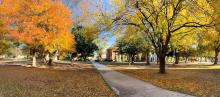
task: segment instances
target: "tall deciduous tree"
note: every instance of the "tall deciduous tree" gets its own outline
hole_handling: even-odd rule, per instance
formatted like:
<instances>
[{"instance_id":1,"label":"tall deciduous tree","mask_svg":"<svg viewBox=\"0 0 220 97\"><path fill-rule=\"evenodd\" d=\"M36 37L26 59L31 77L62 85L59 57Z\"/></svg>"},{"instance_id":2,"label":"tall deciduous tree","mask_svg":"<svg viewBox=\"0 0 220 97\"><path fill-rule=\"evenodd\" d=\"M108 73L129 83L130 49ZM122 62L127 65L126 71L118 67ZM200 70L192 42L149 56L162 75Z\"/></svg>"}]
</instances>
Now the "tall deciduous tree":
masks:
<instances>
[{"instance_id":1,"label":"tall deciduous tree","mask_svg":"<svg viewBox=\"0 0 220 97\"><path fill-rule=\"evenodd\" d=\"M201 40L200 47L204 52L202 53L206 54L209 54L209 56L214 56L214 65L217 64L218 64L218 57L220 50L220 34L216 29L215 27L207 29L203 31L202 30L201 36L202 36L200 40ZM212 54L213 53L215 54Z\"/></svg>"},{"instance_id":2,"label":"tall deciduous tree","mask_svg":"<svg viewBox=\"0 0 220 97\"><path fill-rule=\"evenodd\" d=\"M71 11L67 7L63 5L61 1L57 0L16 0L18 1L10 0L5 0L1 2L4 6L4 8L8 9L11 14L9 14L11 27L14 31L10 34L17 40L25 43L28 44L28 45L32 52L33 58L33 66L36 66L36 52L39 50L43 50L49 52L49 53L52 58L52 53L57 50L62 51L74 51L73 47L72 47L74 43L73 37L71 33L72 19ZM51 64L52 60L48 63Z\"/></svg>"},{"instance_id":3,"label":"tall deciduous tree","mask_svg":"<svg viewBox=\"0 0 220 97\"><path fill-rule=\"evenodd\" d=\"M187 52L192 51L190 50L198 48L198 45L200 41L199 38L200 34L199 32L201 31L197 30L194 30L194 29L190 31L186 30L188 31L187 33L183 33L181 32L173 34L173 38L172 36L171 41L170 45L171 43L170 47L171 45L170 51L171 49L171 56L174 56L175 57L175 61L174 64L178 64L179 62L180 55L181 56L185 56L186 58L184 59L187 59L188 55L187 57Z\"/></svg>"},{"instance_id":4,"label":"tall deciduous tree","mask_svg":"<svg viewBox=\"0 0 220 97\"><path fill-rule=\"evenodd\" d=\"M213 32L213 30L215 30L215 33L212 34L214 34L218 37L213 38L216 40L213 41L214 47L213 47L215 52L215 56L214 65L218 64L218 60L219 62L218 57L220 50L220 5L219 7L220 1L218 0L208 0L210 4L214 7L214 15L216 16L215 21L215 25L214 29L212 27L211 31Z\"/></svg>"},{"instance_id":5,"label":"tall deciduous tree","mask_svg":"<svg viewBox=\"0 0 220 97\"><path fill-rule=\"evenodd\" d=\"M10 31L9 27L10 29L9 24L9 18L6 16L9 14L8 9L6 9L2 3L2 1L0 1L0 46L1 44L0 49L0 55L5 54L8 52L10 46L7 40L6 39L8 35L9 30Z\"/></svg>"},{"instance_id":6,"label":"tall deciduous tree","mask_svg":"<svg viewBox=\"0 0 220 97\"><path fill-rule=\"evenodd\" d=\"M135 55L139 54L140 53L146 54L146 62L148 66L150 63L149 58L149 54L152 48L150 47L152 47L148 39L144 34L143 32L138 29L130 27L131 28L127 28L124 32L122 31L121 30L120 36L117 41L117 45L119 48L119 53L122 54L128 54L130 59L128 60L133 63L134 63L134 59ZM138 35L140 36L137 36Z\"/></svg>"},{"instance_id":7,"label":"tall deciduous tree","mask_svg":"<svg viewBox=\"0 0 220 97\"><path fill-rule=\"evenodd\" d=\"M170 43L170 41L173 35L174 34L178 32L184 33L188 32L184 30L190 30L194 28L198 28L210 26L213 23L211 13L212 15L213 11L212 7L208 4L206 0L153 0L138 0L134 1L128 1L128 2L126 6L126 10L122 11L114 20L115 21L120 25L132 25L142 30L147 36L150 40L154 48L160 63L160 73L166 73L165 68L166 60L165 62L166 55L168 51Z\"/></svg>"},{"instance_id":8,"label":"tall deciduous tree","mask_svg":"<svg viewBox=\"0 0 220 97\"><path fill-rule=\"evenodd\" d=\"M98 50L98 48L96 44L94 43L94 39L95 39L93 35L94 35L93 31L95 28L93 29L89 27L77 26L73 28L72 29L72 33L74 34L76 43L76 48L77 54L81 55L79 57L83 59L85 62L87 59L87 57L92 56L94 52L94 51ZM96 32L95 30L94 32Z\"/></svg>"},{"instance_id":9,"label":"tall deciduous tree","mask_svg":"<svg viewBox=\"0 0 220 97\"><path fill-rule=\"evenodd\" d=\"M141 42L140 44L139 40L133 40L131 41L125 40L124 41L122 37L120 40L119 38L117 45L119 48L119 49L123 51L123 53L130 55L128 56L129 58L129 62L134 63L134 61L135 55L136 55L141 52L141 47L140 49Z\"/></svg>"}]
</instances>

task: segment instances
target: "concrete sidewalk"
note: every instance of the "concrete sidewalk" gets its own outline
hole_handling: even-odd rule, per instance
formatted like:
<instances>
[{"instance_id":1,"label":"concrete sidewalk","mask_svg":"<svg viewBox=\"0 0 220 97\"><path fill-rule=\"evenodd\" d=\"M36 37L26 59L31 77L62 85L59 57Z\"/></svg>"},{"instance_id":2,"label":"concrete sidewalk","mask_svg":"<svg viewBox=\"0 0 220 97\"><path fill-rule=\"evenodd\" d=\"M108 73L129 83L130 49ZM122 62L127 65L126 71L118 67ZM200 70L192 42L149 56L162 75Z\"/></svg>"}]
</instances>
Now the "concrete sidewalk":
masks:
<instances>
[{"instance_id":1,"label":"concrete sidewalk","mask_svg":"<svg viewBox=\"0 0 220 97\"><path fill-rule=\"evenodd\" d=\"M126 75L113 70L110 68L96 62L92 62L97 69L99 70L103 77L114 91L121 97L195 97L186 94L175 92L160 88L151 84L140 80Z\"/></svg>"}]
</instances>

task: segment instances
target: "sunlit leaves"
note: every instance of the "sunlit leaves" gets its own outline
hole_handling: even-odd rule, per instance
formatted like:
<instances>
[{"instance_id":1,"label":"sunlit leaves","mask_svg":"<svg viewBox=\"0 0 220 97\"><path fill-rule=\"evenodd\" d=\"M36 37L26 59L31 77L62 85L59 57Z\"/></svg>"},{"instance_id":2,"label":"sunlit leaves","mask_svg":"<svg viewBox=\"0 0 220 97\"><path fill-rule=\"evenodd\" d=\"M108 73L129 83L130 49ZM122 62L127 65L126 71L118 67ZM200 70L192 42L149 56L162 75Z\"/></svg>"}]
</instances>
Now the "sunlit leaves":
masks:
<instances>
[{"instance_id":1,"label":"sunlit leaves","mask_svg":"<svg viewBox=\"0 0 220 97\"><path fill-rule=\"evenodd\" d=\"M13 37L19 41L29 44L30 47L34 47L35 48L39 46L44 46L44 50L48 50L50 52L54 52L55 50L66 51L74 51L73 46L74 42L73 37L70 31L73 21L72 15L70 9L64 5L63 5L61 1L55 0L37 0L39 1L31 0L21 0L14 2L9 2L10 0L9 1L5 0L2 5L3 5L5 9L16 8L11 11L11 13L6 13L7 17L10 17L10 24L14 24L11 26L12 30L13 30L11 34Z\"/></svg>"},{"instance_id":2,"label":"sunlit leaves","mask_svg":"<svg viewBox=\"0 0 220 97\"><path fill-rule=\"evenodd\" d=\"M210 4L214 7L214 11L216 18L215 16L215 21L216 25L214 26L216 26L216 30L219 31L220 31L220 5L219 7L220 1L218 0L208 0Z\"/></svg>"},{"instance_id":3,"label":"sunlit leaves","mask_svg":"<svg viewBox=\"0 0 220 97\"><path fill-rule=\"evenodd\" d=\"M80 55L79 57L83 59L85 62L86 60L86 58L93 55L94 51L98 50L98 49L97 45L93 42L95 38L93 36L92 38L93 34L94 33L89 32L90 29L92 32L92 29L86 28L82 26L77 25L73 28L72 29L72 33L74 34L76 43L76 48L77 54L81 54ZM87 36L90 35L91 35L91 36Z\"/></svg>"},{"instance_id":4,"label":"sunlit leaves","mask_svg":"<svg viewBox=\"0 0 220 97\"><path fill-rule=\"evenodd\" d=\"M187 33L196 32L195 28L201 28L201 27L212 23L213 19L213 15L214 11L212 6L205 0L187 1L189 0L140 0L140 1L129 3L129 8L127 8L127 12L121 16L121 14L117 15L120 17L119 24L126 25L131 25L134 27L138 28L144 32L146 32L148 37L149 38L155 42L152 44L161 45L165 45L169 44L169 42L170 38L175 34L172 34L172 33L188 35ZM126 26L128 27L124 29L129 29L130 26ZM157 46L159 47L154 47L157 48L162 46ZM159 40L161 41L156 41Z\"/></svg>"}]
</instances>

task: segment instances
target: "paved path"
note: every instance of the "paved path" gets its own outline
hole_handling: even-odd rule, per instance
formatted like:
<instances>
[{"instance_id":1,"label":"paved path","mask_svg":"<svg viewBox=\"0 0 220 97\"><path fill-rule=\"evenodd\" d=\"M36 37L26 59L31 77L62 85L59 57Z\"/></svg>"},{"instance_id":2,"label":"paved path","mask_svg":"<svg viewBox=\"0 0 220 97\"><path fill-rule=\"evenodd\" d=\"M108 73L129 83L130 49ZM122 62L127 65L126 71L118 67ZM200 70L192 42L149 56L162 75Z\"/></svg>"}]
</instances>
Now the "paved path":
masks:
<instances>
[{"instance_id":1,"label":"paved path","mask_svg":"<svg viewBox=\"0 0 220 97\"><path fill-rule=\"evenodd\" d=\"M112 69L105 66L96 62L92 62L97 69L99 70L103 77L107 82L113 90L115 90L117 94L121 97L195 97L193 96L192 96L180 93L167 90L163 89L162 89L151 84L140 80L126 75L113 70Z\"/></svg>"}]
</instances>

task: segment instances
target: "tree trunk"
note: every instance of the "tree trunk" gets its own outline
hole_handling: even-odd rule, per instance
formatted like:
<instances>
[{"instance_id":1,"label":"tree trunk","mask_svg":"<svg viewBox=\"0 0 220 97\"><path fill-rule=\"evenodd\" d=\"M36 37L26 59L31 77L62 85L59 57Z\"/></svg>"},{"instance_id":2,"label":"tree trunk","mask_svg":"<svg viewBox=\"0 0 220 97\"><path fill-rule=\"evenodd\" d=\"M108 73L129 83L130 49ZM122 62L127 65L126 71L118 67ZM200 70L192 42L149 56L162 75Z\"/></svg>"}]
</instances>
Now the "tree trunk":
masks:
<instances>
[{"instance_id":1,"label":"tree trunk","mask_svg":"<svg viewBox=\"0 0 220 97\"><path fill-rule=\"evenodd\" d=\"M129 67L131 65L131 61L132 61L131 55L128 55Z\"/></svg>"},{"instance_id":2,"label":"tree trunk","mask_svg":"<svg viewBox=\"0 0 220 97\"><path fill-rule=\"evenodd\" d=\"M83 59L84 62L88 61L87 60L87 56L84 56Z\"/></svg>"},{"instance_id":3,"label":"tree trunk","mask_svg":"<svg viewBox=\"0 0 220 97\"><path fill-rule=\"evenodd\" d=\"M52 58L50 58L48 62L48 65L51 66L52 66L53 62Z\"/></svg>"},{"instance_id":4,"label":"tree trunk","mask_svg":"<svg viewBox=\"0 0 220 97\"><path fill-rule=\"evenodd\" d=\"M214 61L214 65L217 65L218 63L218 58L219 50L217 49L215 49L215 56Z\"/></svg>"},{"instance_id":5,"label":"tree trunk","mask_svg":"<svg viewBox=\"0 0 220 97\"><path fill-rule=\"evenodd\" d=\"M53 62L53 58L51 57L53 57L49 52L49 55L48 66L52 66Z\"/></svg>"},{"instance_id":6,"label":"tree trunk","mask_svg":"<svg viewBox=\"0 0 220 97\"><path fill-rule=\"evenodd\" d=\"M134 61L134 55L132 55L131 62L133 65Z\"/></svg>"},{"instance_id":7,"label":"tree trunk","mask_svg":"<svg viewBox=\"0 0 220 97\"><path fill-rule=\"evenodd\" d=\"M46 65L47 61L45 56L44 54L43 61Z\"/></svg>"},{"instance_id":8,"label":"tree trunk","mask_svg":"<svg viewBox=\"0 0 220 97\"><path fill-rule=\"evenodd\" d=\"M98 60L103 61L102 58L102 54L101 53L97 54L99 55Z\"/></svg>"},{"instance_id":9,"label":"tree trunk","mask_svg":"<svg viewBox=\"0 0 220 97\"><path fill-rule=\"evenodd\" d=\"M186 55L185 60L185 65L187 63L188 57Z\"/></svg>"},{"instance_id":10,"label":"tree trunk","mask_svg":"<svg viewBox=\"0 0 220 97\"><path fill-rule=\"evenodd\" d=\"M46 53L45 58L45 63L48 63L50 58L50 54L48 53Z\"/></svg>"},{"instance_id":11,"label":"tree trunk","mask_svg":"<svg viewBox=\"0 0 220 97\"><path fill-rule=\"evenodd\" d=\"M180 56L177 54L176 53L175 60L175 64L179 64L179 60Z\"/></svg>"},{"instance_id":12,"label":"tree trunk","mask_svg":"<svg viewBox=\"0 0 220 97\"><path fill-rule=\"evenodd\" d=\"M59 52L60 51L56 50L54 56L54 61L58 61Z\"/></svg>"},{"instance_id":13,"label":"tree trunk","mask_svg":"<svg viewBox=\"0 0 220 97\"><path fill-rule=\"evenodd\" d=\"M36 64L36 51L34 49L33 53L32 62L32 66L34 67L38 66Z\"/></svg>"},{"instance_id":14,"label":"tree trunk","mask_svg":"<svg viewBox=\"0 0 220 97\"><path fill-rule=\"evenodd\" d=\"M160 68L159 73L164 74L166 73L165 67L166 61L165 60L166 56L165 55L161 55L163 56L159 57L160 64Z\"/></svg>"},{"instance_id":15,"label":"tree trunk","mask_svg":"<svg viewBox=\"0 0 220 97\"><path fill-rule=\"evenodd\" d=\"M157 61L156 59L157 62L157 66L159 63L159 57L157 57Z\"/></svg>"},{"instance_id":16,"label":"tree trunk","mask_svg":"<svg viewBox=\"0 0 220 97\"><path fill-rule=\"evenodd\" d=\"M150 60L149 55L150 57L149 52L147 52L146 55L146 65L150 65Z\"/></svg>"},{"instance_id":17,"label":"tree trunk","mask_svg":"<svg viewBox=\"0 0 220 97\"><path fill-rule=\"evenodd\" d=\"M192 63L193 61L193 59L191 55L190 60Z\"/></svg>"}]
</instances>

